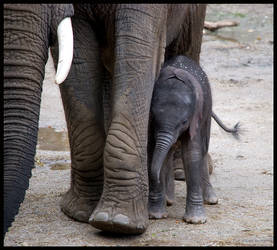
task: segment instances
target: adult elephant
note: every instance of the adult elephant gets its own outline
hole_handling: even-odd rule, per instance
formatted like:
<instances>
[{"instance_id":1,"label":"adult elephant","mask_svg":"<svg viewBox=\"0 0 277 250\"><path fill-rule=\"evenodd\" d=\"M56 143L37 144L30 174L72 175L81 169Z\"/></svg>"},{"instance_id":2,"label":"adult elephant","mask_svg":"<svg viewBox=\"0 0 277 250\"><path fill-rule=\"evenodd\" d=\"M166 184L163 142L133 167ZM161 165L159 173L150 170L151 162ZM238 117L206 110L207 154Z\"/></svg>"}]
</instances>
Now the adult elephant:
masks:
<instances>
[{"instance_id":1,"label":"adult elephant","mask_svg":"<svg viewBox=\"0 0 277 250\"><path fill-rule=\"evenodd\" d=\"M147 163L148 123L149 112L154 82L159 73L162 64L164 60L178 54L184 54L199 62L199 58L206 6L195 4L174 5L168 4L121 4L117 5L85 4L74 4L75 14L72 19L74 38L74 57L71 69L67 79L60 87L68 129L71 152L71 185L61 202L61 208L69 216L77 220L91 223L95 227L102 230L131 234L139 234L146 230L148 223L148 176ZM107 106L110 112L107 120L103 114ZM57 47L52 49L56 62ZM107 130L103 124L108 120Z\"/></svg>"},{"instance_id":2,"label":"adult elephant","mask_svg":"<svg viewBox=\"0 0 277 250\"><path fill-rule=\"evenodd\" d=\"M57 81L62 82L70 69L72 54L68 51L73 50L73 41L71 24L70 17L74 14L73 6L61 4L55 5L47 4L35 5L13 4L4 4L4 163L4 219L3 230L5 234L12 222L25 195L25 191L28 187L34 160L37 138L39 115L41 98L42 84L44 76L44 69L48 55L48 46L53 45L57 37L57 32L60 44L67 44L66 48L61 46L60 61L64 61L58 66ZM64 35L64 29L71 32Z\"/></svg>"},{"instance_id":3,"label":"adult elephant","mask_svg":"<svg viewBox=\"0 0 277 250\"><path fill-rule=\"evenodd\" d=\"M76 220L87 222L102 230L130 234L140 234L146 230L148 223L148 172L147 168L148 120L151 100L154 83L164 60L178 54L184 54L199 62L200 52L206 5L192 4L177 5L163 4L74 4L74 14L72 21L74 40L74 52L73 63L67 79L60 87L67 123L71 153L71 181L70 190L62 197L61 205L62 211ZM57 56L58 48L57 43L52 49L54 59L56 66L58 61ZM104 110L109 110L109 118L104 117ZM33 155L27 156L30 160Z\"/></svg>"}]
</instances>

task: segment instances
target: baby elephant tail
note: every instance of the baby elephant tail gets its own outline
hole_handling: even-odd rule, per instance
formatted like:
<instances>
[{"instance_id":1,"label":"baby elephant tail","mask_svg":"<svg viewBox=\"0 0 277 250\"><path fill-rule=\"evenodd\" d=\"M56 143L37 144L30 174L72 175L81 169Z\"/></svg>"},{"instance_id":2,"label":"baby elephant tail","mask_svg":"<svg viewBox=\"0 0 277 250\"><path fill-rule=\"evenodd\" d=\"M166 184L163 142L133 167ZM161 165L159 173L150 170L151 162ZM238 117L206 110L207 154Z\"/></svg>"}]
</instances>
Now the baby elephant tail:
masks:
<instances>
[{"instance_id":1,"label":"baby elephant tail","mask_svg":"<svg viewBox=\"0 0 277 250\"><path fill-rule=\"evenodd\" d=\"M212 117L222 129L229 133L231 133L234 137L234 138L238 140L240 139L240 135L242 131L241 130L241 126L239 122L237 123L236 124L233 128L229 128L224 125L223 123L213 111L212 112Z\"/></svg>"}]
</instances>

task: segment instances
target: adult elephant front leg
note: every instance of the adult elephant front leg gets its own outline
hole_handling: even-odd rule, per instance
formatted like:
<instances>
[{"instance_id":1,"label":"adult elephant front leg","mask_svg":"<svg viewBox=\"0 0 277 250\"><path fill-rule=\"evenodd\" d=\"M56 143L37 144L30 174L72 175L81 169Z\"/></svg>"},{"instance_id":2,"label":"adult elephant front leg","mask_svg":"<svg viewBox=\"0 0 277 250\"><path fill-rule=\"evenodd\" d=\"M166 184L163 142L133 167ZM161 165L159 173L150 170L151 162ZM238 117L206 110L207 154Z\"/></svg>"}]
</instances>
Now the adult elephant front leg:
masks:
<instances>
[{"instance_id":1,"label":"adult elephant front leg","mask_svg":"<svg viewBox=\"0 0 277 250\"><path fill-rule=\"evenodd\" d=\"M146 230L148 223L148 211L147 207L148 197L147 149L147 139L149 112L154 82L156 74L160 67L161 62L156 55L163 56L165 44L163 18L166 14L166 9L164 5L160 6L152 5L136 5L122 5L116 10L115 37L115 54L113 104L112 117L111 124L109 128L104 153L104 184L103 193L99 202L90 219L90 223L97 228L106 231L110 231L129 234L138 234L142 233Z\"/></svg>"},{"instance_id":2,"label":"adult elephant front leg","mask_svg":"<svg viewBox=\"0 0 277 250\"><path fill-rule=\"evenodd\" d=\"M87 222L101 195L103 187L103 155L105 136L103 120L102 93L103 67L100 61L99 47L94 33L89 23L85 20L74 16L72 19L72 23L74 35L74 54L73 61L70 73L67 79L60 87L67 124L71 155L71 182L70 189L63 195L60 206L63 212L70 217L80 221ZM55 56L57 48L55 47L53 50ZM76 9L75 15L79 14Z\"/></svg>"}]
</instances>

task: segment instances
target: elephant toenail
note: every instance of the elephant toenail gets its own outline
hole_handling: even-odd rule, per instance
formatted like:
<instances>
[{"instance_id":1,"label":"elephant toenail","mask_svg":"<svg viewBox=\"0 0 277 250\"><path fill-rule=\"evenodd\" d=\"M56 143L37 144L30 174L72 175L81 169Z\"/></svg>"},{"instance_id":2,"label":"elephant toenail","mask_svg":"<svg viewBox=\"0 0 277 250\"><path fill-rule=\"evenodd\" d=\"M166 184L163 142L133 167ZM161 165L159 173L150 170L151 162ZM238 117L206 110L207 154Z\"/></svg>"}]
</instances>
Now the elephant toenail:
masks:
<instances>
[{"instance_id":1,"label":"elephant toenail","mask_svg":"<svg viewBox=\"0 0 277 250\"><path fill-rule=\"evenodd\" d=\"M211 197L210 204L217 204L218 202L218 201L217 197L213 197L212 199Z\"/></svg>"},{"instance_id":2,"label":"elephant toenail","mask_svg":"<svg viewBox=\"0 0 277 250\"><path fill-rule=\"evenodd\" d=\"M144 225L143 224L139 224L138 226L137 224L137 229L140 230L144 229Z\"/></svg>"},{"instance_id":3,"label":"elephant toenail","mask_svg":"<svg viewBox=\"0 0 277 250\"><path fill-rule=\"evenodd\" d=\"M92 221L96 221L101 222L99 221L106 222L107 222L109 217L108 214L109 213L104 212L100 212L96 214L97 215L91 217L89 221L91 222Z\"/></svg>"},{"instance_id":4,"label":"elephant toenail","mask_svg":"<svg viewBox=\"0 0 277 250\"><path fill-rule=\"evenodd\" d=\"M124 225L129 224L129 218L126 216L121 214L117 214L113 219L112 221L115 223Z\"/></svg>"}]
</instances>

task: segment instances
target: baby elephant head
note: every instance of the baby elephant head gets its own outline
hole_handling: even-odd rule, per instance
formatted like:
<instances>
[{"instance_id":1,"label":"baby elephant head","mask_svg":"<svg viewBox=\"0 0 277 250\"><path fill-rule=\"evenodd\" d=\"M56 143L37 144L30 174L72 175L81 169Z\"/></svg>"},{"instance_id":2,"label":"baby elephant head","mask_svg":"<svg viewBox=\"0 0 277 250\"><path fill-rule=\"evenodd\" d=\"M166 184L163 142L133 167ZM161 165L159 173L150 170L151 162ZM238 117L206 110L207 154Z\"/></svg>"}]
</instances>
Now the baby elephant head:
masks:
<instances>
[{"instance_id":1,"label":"baby elephant head","mask_svg":"<svg viewBox=\"0 0 277 250\"><path fill-rule=\"evenodd\" d=\"M162 69L159 77L155 84L151 106L151 113L155 136L155 142L156 142L151 165L151 178L158 183L159 183L160 170L167 155L172 145L176 142L178 138L183 132L188 131L192 140L194 136L201 118L202 111L203 95L201 86L192 75L185 71L171 66L168 66Z\"/></svg>"}]
</instances>

